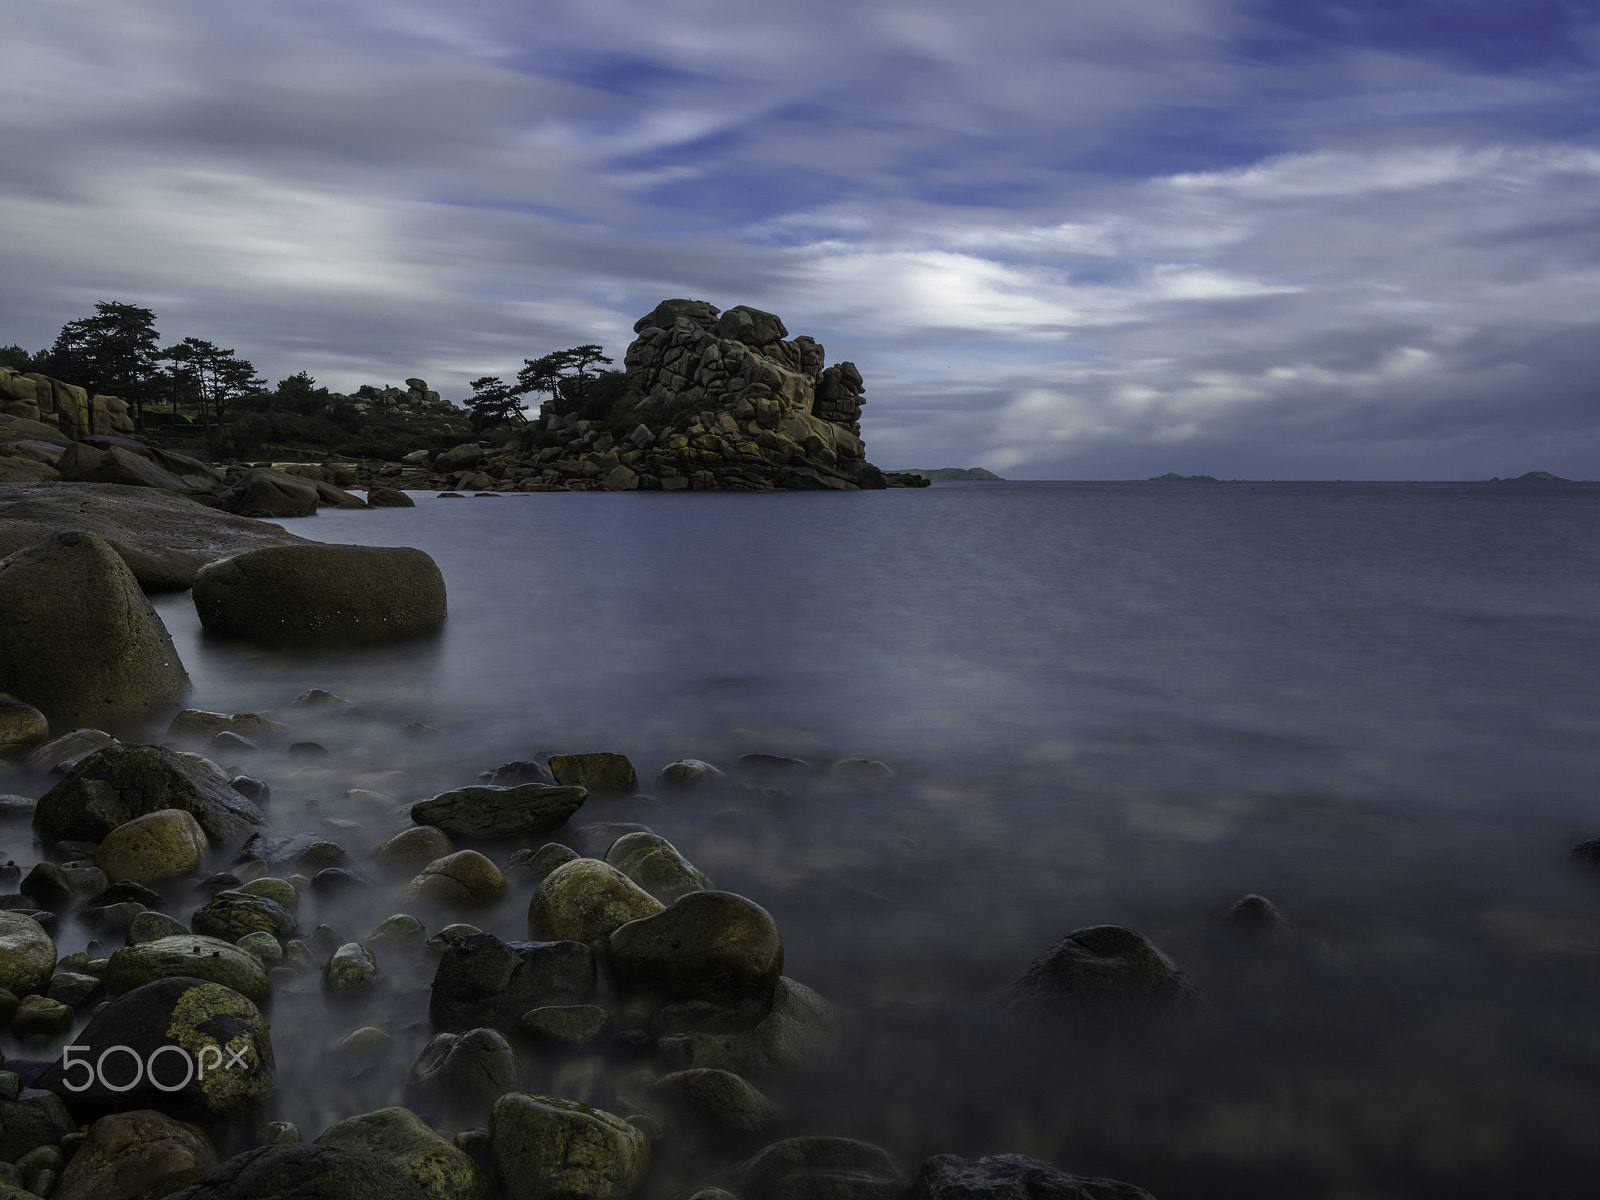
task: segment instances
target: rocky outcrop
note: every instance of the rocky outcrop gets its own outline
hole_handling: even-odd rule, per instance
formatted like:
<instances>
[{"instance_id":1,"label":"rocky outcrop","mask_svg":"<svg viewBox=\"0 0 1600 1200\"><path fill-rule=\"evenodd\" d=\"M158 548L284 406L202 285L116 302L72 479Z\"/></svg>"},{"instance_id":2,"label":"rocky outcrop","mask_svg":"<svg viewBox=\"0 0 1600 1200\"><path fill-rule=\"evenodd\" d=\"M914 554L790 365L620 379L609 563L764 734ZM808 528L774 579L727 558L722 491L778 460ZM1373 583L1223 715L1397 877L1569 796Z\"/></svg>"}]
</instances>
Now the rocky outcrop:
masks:
<instances>
[{"instance_id":1,"label":"rocky outcrop","mask_svg":"<svg viewBox=\"0 0 1600 1200\"><path fill-rule=\"evenodd\" d=\"M132 434L135 429L127 404L115 396L91 395L83 388L37 373L20 373L11 368L0 367L0 414L53 426L69 437L75 439L97 434Z\"/></svg>"},{"instance_id":2,"label":"rocky outcrop","mask_svg":"<svg viewBox=\"0 0 1600 1200\"><path fill-rule=\"evenodd\" d=\"M200 567L221 557L269 546L310 544L274 525L216 511L182 495L167 490L103 483L37 484L0 485L0 555L9 554L65 528L97 534L124 560L145 591L182 590L191 586Z\"/></svg>"}]
</instances>

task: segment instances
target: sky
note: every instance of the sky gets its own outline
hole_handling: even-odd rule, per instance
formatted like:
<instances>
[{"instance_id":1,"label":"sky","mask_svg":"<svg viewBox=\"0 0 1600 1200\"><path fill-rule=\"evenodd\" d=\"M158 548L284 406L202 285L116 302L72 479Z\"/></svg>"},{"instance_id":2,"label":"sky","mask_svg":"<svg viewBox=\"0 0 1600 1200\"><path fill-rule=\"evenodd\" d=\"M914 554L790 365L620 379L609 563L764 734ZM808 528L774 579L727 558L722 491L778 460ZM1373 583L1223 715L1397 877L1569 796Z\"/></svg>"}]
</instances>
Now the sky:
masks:
<instances>
[{"instance_id":1,"label":"sky","mask_svg":"<svg viewBox=\"0 0 1600 1200\"><path fill-rule=\"evenodd\" d=\"M1477 479L1536 470L1600 480L1600 0L809 0L449 0L0 0L0 342L36 349L105 300L153 308L164 341L196 336L236 350L272 382L303 369L337 391L417 376L458 402L482 374L511 375L525 358L595 341L620 363L636 319L670 296L768 309L864 374L867 454L882 467L983 466L1012 479L1124 479L1172 472L1256 479Z\"/></svg>"}]
</instances>

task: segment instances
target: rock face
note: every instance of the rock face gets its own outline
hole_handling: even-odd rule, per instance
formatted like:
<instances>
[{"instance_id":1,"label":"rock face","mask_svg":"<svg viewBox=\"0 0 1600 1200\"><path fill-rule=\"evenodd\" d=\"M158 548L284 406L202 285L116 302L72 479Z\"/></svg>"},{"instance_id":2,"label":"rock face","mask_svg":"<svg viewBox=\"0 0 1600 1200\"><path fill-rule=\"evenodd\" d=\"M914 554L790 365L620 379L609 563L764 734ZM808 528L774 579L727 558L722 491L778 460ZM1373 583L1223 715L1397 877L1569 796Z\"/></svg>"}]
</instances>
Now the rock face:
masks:
<instances>
[{"instance_id":1,"label":"rock face","mask_svg":"<svg viewBox=\"0 0 1600 1200\"><path fill-rule=\"evenodd\" d=\"M117 552L146 591L187 589L202 566L221 557L267 546L305 544L305 540L259 521L218 512L180 494L142 487L97 483L0 485L0 554L8 554L67 527L99 535Z\"/></svg>"},{"instance_id":2,"label":"rock face","mask_svg":"<svg viewBox=\"0 0 1600 1200\"><path fill-rule=\"evenodd\" d=\"M446 616L445 585L438 567L426 553L412 548L308 544L251 551L209 565L196 574L193 597L203 626L210 632L262 642L381 641L429 633L438 628Z\"/></svg>"},{"instance_id":3,"label":"rock face","mask_svg":"<svg viewBox=\"0 0 1600 1200\"><path fill-rule=\"evenodd\" d=\"M1149 1193L1138 1187L1108 1179L1091 1179L1065 1173L1051 1164L1018 1154L1003 1154L969 1160L946 1154L933 1156L924 1162L911 1191L909 1200L1155 1200Z\"/></svg>"},{"instance_id":4,"label":"rock face","mask_svg":"<svg viewBox=\"0 0 1600 1200\"><path fill-rule=\"evenodd\" d=\"M0 367L0 414L48 425L70 438L81 438L96 434L132 434L136 429L126 403L115 396L90 395L85 389L38 373L22 373L8 367Z\"/></svg>"},{"instance_id":5,"label":"rock face","mask_svg":"<svg viewBox=\"0 0 1600 1200\"><path fill-rule=\"evenodd\" d=\"M193 815L210 842L235 846L265 819L258 808L229 785L227 777L195 756L184 755L158 747L117 743L103 748L78 761L39 801L34 814L34 829L46 844L65 839L99 842L118 827L142 815L166 809L178 809Z\"/></svg>"},{"instance_id":6,"label":"rock face","mask_svg":"<svg viewBox=\"0 0 1600 1200\"><path fill-rule=\"evenodd\" d=\"M97 722L137 716L175 703L189 692L190 680L161 621L144 596L132 572L106 542L93 534L61 531L0 560L0 609L7 617L0 625L0 689L58 719Z\"/></svg>"}]
</instances>

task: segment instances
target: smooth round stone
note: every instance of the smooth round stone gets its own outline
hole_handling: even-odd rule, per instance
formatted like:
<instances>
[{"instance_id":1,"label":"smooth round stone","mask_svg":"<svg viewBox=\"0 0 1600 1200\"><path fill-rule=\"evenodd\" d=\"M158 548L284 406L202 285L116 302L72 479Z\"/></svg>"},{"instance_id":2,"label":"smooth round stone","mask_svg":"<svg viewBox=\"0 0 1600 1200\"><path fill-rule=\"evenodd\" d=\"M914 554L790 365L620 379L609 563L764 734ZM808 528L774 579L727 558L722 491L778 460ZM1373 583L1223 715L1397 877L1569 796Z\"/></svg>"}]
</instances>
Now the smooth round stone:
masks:
<instances>
[{"instance_id":1,"label":"smooth round stone","mask_svg":"<svg viewBox=\"0 0 1600 1200\"><path fill-rule=\"evenodd\" d=\"M246 935L236 943L239 948L252 956L267 969L280 965L284 959L284 952L278 940L269 933L258 931Z\"/></svg>"},{"instance_id":2,"label":"smooth round stone","mask_svg":"<svg viewBox=\"0 0 1600 1200\"><path fill-rule=\"evenodd\" d=\"M671 1073L661 1078L650 1091L654 1098L683 1113L696 1123L718 1132L734 1134L756 1134L769 1127L776 1119L776 1111L768 1099L739 1075L727 1071L712 1069L697 1069Z\"/></svg>"},{"instance_id":3,"label":"smooth round stone","mask_svg":"<svg viewBox=\"0 0 1600 1200\"><path fill-rule=\"evenodd\" d=\"M329 867L321 870L312 878L310 884L311 890L321 895L334 895L354 889L364 889L373 887L373 881L360 873L344 867Z\"/></svg>"},{"instance_id":4,"label":"smooth round stone","mask_svg":"<svg viewBox=\"0 0 1600 1200\"><path fill-rule=\"evenodd\" d=\"M199 1128L156 1111L149 1109L109 1114L92 1124L84 1141L62 1173L52 1200L105 1200L110 1197L165 1196L201 1178L217 1165L217 1155L209 1139Z\"/></svg>"},{"instance_id":5,"label":"smooth round stone","mask_svg":"<svg viewBox=\"0 0 1600 1200\"><path fill-rule=\"evenodd\" d=\"M286 908L268 897L229 890L220 894L193 914L190 923L195 932L233 942L249 933L260 930L281 938L289 937L297 930L298 924Z\"/></svg>"},{"instance_id":6,"label":"smooth round stone","mask_svg":"<svg viewBox=\"0 0 1600 1200\"><path fill-rule=\"evenodd\" d=\"M529 903L528 919L530 931L536 937L584 942L597 941L628 922L660 912L663 905L614 867L595 859L576 859L557 868L542 881Z\"/></svg>"},{"instance_id":7,"label":"smooth round stone","mask_svg":"<svg viewBox=\"0 0 1600 1200\"><path fill-rule=\"evenodd\" d=\"M22 999L10 1022L11 1031L20 1038L39 1037L49 1037L72 1029L76 1015L73 1007L40 995L31 995Z\"/></svg>"},{"instance_id":8,"label":"smooth round stone","mask_svg":"<svg viewBox=\"0 0 1600 1200\"><path fill-rule=\"evenodd\" d=\"M612 1026L613 1019L608 1009L595 1005L571 1005L533 1008L522 1014L517 1021L518 1031L542 1041L565 1046L577 1046L592 1042Z\"/></svg>"},{"instance_id":9,"label":"smooth round stone","mask_svg":"<svg viewBox=\"0 0 1600 1200\"><path fill-rule=\"evenodd\" d=\"M381 861L396 864L409 864L419 862L429 862L449 854L454 849L449 835L437 827L428 825L417 825L402 831L387 839L374 848L373 856Z\"/></svg>"},{"instance_id":10,"label":"smooth round stone","mask_svg":"<svg viewBox=\"0 0 1600 1200\"><path fill-rule=\"evenodd\" d=\"M483 932L480 928L472 924L459 922L447 925L427 939L426 945L439 949L444 949L457 937L476 935Z\"/></svg>"},{"instance_id":11,"label":"smooth round stone","mask_svg":"<svg viewBox=\"0 0 1600 1200\"><path fill-rule=\"evenodd\" d=\"M492 1158L509 1200L623 1200L640 1186L650 1162L650 1143L641 1131L618 1116L581 1103L556 1097L510 1092L497 1099L490 1114L489 1131Z\"/></svg>"},{"instance_id":12,"label":"smooth round stone","mask_svg":"<svg viewBox=\"0 0 1600 1200\"><path fill-rule=\"evenodd\" d=\"M126 991L162 979L185 977L205 980L222 985L256 1002L264 1001L270 993L270 980L263 962L236 944L214 938L190 934L181 934L125 947L110 955L107 983L116 991Z\"/></svg>"},{"instance_id":13,"label":"smooth round stone","mask_svg":"<svg viewBox=\"0 0 1600 1200\"><path fill-rule=\"evenodd\" d=\"M353 995L370 987L381 977L376 958L370 950L357 943L346 943L338 948L329 959L324 969L323 980L329 991L341 996Z\"/></svg>"},{"instance_id":14,"label":"smooth round stone","mask_svg":"<svg viewBox=\"0 0 1600 1200\"><path fill-rule=\"evenodd\" d=\"M19 997L38 991L45 986L55 968L57 953L53 939L36 920L12 911L0 910L0 987Z\"/></svg>"},{"instance_id":15,"label":"smooth round stone","mask_svg":"<svg viewBox=\"0 0 1600 1200\"><path fill-rule=\"evenodd\" d=\"M400 944L416 941L423 938L425 934L425 928L422 922L412 915L405 913L396 913L385 919L365 940L369 942Z\"/></svg>"},{"instance_id":16,"label":"smooth round stone","mask_svg":"<svg viewBox=\"0 0 1600 1200\"><path fill-rule=\"evenodd\" d=\"M1194 999L1195 987L1174 962L1137 931L1111 924L1074 930L1034 961L1011 986L1006 1001L1013 1014L1026 1019L1059 1019L1092 1011L1102 1015L1184 1007Z\"/></svg>"},{"instance_id":17,"label":"smooth round stone","mask_svg":"<svg viewBox=\"0 0 1600 1200\"><path fill-rule=\"evenodd\" d=\"M477 1200L488 1192L488 1183L470 1156L425 1124L418 1116L404 1107L394 1106L344 1119L326 1129L315 1140L315 1144L371 1153L397 1166L429 1196Z\"/></svg>"},{"instance_id":18,"label":"smooth round stone","mask_svg":"<svg viewBox=\"0 0 1600 1200\"><path fill-rule=\"evenodd\" d=\"M300 898L298 890L285 879L271 876L262 876L241 884L234 890L249 896L257 896L272 900L286 909L292 910L297 906Z\"/></svg>"},{"instance_id":19,"label":"smooth round stone","mask_svg":"<svg viewBox=\"0 0 1600 1200\"><path fill-rule=\"evenodd\" d=\"M709 878L692 865L670 842L654 833L638 832L624 835L616 840L606 852L605 861L613 865L663 904L669 904L690 891L713 890L713 885Z\"/></svg>"},{"instance_id":20,"label":"smooth round stone","mask_svg":"<svg viewBox=\"0 0 1600 1200\"><path fill-rule=\"evenodd\" d=\"M449 903L483 903L496 899L506 891L509 884L493 862L477 851L467 850L454 853L429 863L406 887L405 894L408 898Z\"/></svg>"},{"instance_id":21,"label":"smooth round stone","mask_svg":"<svg viewBox=\"0 0 1600 1200\"><path fill-rule=\"evenodd\" d=\"M129 946L173 936L181 936L189 932L181 922L170 916L150 909L136 914L127 926L126 941Z\"/></svg>"},{"instance_id":22,"label":"smooth round stone","mask_svg":"<svg viewBox=\"0 0 1600 1200\"><path fill-rule=\"evenodd\" d=\"M687 893L655 915L623 925L610 935L608 946L614 976L620 989L661 1002L703 1001L720 1006L769 1001L783 968L783 944L775 922L766 910L745 897L723 891L696 891Z\"/></svg>"},{"instance_id":23,"label":"smooth round stone","mask_svg":"<svg viewBox=\"0 0 1600 1200\"><path fill-rule=\"evenodd\" d=\"M110 831L101 842L95 853L95 865L102 869L110 880L130 880L149 885L184 876L200 869L210 849L209 841L199 823L191 813L177 809L162 809L132 819Z\"/></svg>"},{"instance_id":24,"label":"smooth round stone","mask_svg":"<svg viewBox=\"0 0 1600 1200\"><path fill-rule=\"evenodd\" d=\"M671 786L687 786L706 783L724 777L724 773L718 768L703 760L686 758L673 761L661 768L656 777L659 784Z\"/></svg>"},{"instance_id":25,"label":"smooth round stone","mask_svg":"<svg viewBox=\"0 0 1600 1200\"><path fill-rule=\"evenodd\" d=\"M507 1039L495 1029L477 1028L460 1033L440 1033L431 1039L415 1061L408 1076L408 1089L427 1102L461 1106L479 1110L518 1085L515 1055Z\"/></svg>"},{"instance_id":26,"label":"smooth round stone","mask_svg":"<svg viewBox=\"0 0 1600 1200\"><path fill-rule=\"evenodd\" d=\"M0 754L7 754L29 749L49 740L49 726L47 718L37 709L10 696L0 695Z\"/></svg>"},{"instance_id":27,"label":"smooth round stone","mask_svg":"<svg viewBox=\"0 0 1600 1200\"><path fill-rule=\"evenodd\" d=\"M344 1035L335 1045L334 1049L341 1053L359 1054L374 1051L390 1043L392 1039L386 1031L376 1026L363 1026Z\"/></svg>"},{"instance_id":28,"label":"smooth round stone","mask_svg":"<svg viewBox=\"0 0 1600 1200\"><path fill-rule=\"evenodd\" d=\"M637 791L637 777L634 766L625 755L608 752L593 752L570 755L550 755L548 767L558 784L580 786L597 796L625 796Z\"/></svg>"}]
</instances>

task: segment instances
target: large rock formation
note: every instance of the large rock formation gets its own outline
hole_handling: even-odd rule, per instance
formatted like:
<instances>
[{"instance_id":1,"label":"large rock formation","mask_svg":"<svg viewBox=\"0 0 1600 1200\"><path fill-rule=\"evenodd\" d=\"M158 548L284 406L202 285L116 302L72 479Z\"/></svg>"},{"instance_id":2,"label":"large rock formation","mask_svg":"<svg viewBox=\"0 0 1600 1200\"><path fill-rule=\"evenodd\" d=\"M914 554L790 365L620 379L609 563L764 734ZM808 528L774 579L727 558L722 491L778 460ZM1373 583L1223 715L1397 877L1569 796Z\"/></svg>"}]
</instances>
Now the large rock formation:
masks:
<instances>
[{"instance_id":1,"label":"large rock formation","mask_svg":"<svg viewBox=\"0 0 1600 1200\"><path fill-rule=\"evenodd\" d=\"M524 491L573 490L851 490L886 487L892 482L867 461L860 432L863 380L852 362L826 366L823 347L807 336L791 338L778 316L741 305L723 312L705 301L667 299L635 324L636 339L625 352L622 394L603 412L582 397L566 395L546 405L520 453L474 454L470 463L445 455L435 460L433 481L471 489L508 488Z\"/></svg>"},{"instance_id":2,"label":"large rock formation","mask_svg":"<svg viewBox=\"0 0 1600 1200\"><path fill-rule=\"evenodd\" d=\"M20 373L11 368L0 367L0 414L54 427L69 438L76 439L96 434L132 434L136 429L126 403L115 396L91 395L84 388L37 373Z\"/></svg>"}]
</instances>

